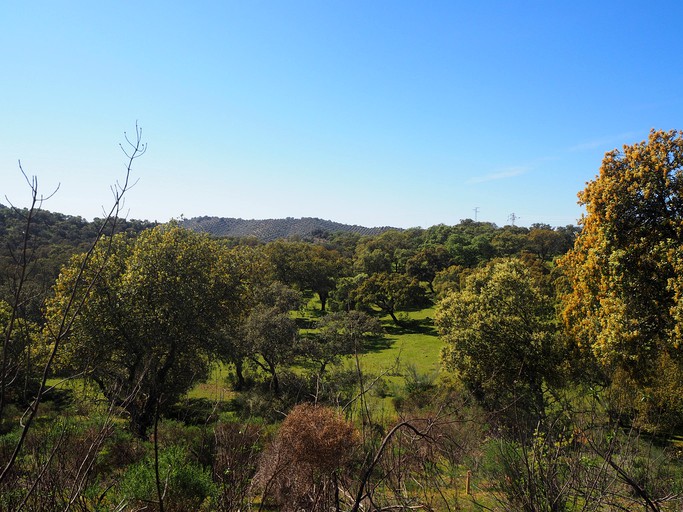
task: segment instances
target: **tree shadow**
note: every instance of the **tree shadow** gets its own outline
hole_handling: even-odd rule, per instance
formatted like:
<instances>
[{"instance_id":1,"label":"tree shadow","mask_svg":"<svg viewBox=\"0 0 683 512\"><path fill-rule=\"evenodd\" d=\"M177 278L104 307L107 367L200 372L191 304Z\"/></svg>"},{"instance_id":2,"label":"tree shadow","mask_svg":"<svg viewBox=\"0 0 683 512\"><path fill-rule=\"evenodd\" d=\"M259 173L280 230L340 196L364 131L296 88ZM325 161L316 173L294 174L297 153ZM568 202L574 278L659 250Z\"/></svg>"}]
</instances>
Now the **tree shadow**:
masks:
<instances>
[{"instance_id":1,"label":"tree shadow","mask_svg":"<svg viewBox=\"0 0 683 512\"><path fill-rule=\"evenodd\" d=\"M44 392L43 398L46 402L50 402L56 411L65 411L75 403L75 394L74 389L67 387L53 387ZM23 406L29 406L30 402L21 400L19 404Z\"/></svg>"},{"instance_id":2,"label":"tree shadow","mask_svg":"<svg viewBox=\"0 0 683 512\"><path fill-rule=\"evenodd\" d=\"M164 416L171 419L177 420L189 425L201 425L217 421L222 412L234 411L236 406L233 399L221 400L210 400L206 398L192 398L188 397L171 406Z\"/></svg>"},{"instance_id":3,"label":"tree shadow","mask_svg":"<svg viewBox=\"0 0 683 512\"><path fill-rule=\"evenodd\" d=\"M296 317L294 320L296 324L299 329L305 329L307 330L316 329L318 323L317 319L309 317Z\"/></svg>"},{"instance_id":4,"label":"tree shadow","mask_svg":"<svg viewBox=\"0 0 683 512\"><path fill-rule=\"evenodd\" d=\"M412 319L402 320L398 325L392 322L384 324L384 328L387 334L394 336L409 334L420 334L434 336L438 334L433 322L432 318L428 317L423 319Z\"/></svg>"},{"instance_id":5,"label":"tree shadow","mask_svg":"<svg viewBox=\"0 0 683 512\"><path fill-rule=\"evenodd\" d=\"M391 338L387 336L372 336L364 339L362 349L361 347L360 353L379 352L391 348L396 341L396 340Z\"/></svg>"}]
</instances>

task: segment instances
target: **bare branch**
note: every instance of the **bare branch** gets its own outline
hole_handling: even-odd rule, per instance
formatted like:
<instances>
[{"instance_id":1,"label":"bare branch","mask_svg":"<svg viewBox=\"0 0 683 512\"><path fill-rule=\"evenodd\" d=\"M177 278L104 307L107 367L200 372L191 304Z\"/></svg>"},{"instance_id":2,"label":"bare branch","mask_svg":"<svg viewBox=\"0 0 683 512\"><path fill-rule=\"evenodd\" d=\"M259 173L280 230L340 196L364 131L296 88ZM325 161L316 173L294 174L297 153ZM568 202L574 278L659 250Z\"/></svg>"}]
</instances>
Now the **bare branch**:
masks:
<instances>
[{"instance_id":1,"label":"bare branch","mask_svg":"<svg viewBox=\"0 0 683 512\"><path fill-rule=\"evenodd\" d=\"M28 415L12 454L0 474L0 484L4 481L15 462L24 443L27 434L36 416L43 397L47 389L46 383L56 356L73 323L87 299L88 292L94 285L100 274L102 267L96 270L92 279L86 285L86 292L80 300L76 299L91 259L109 223L109 234L113 234L118 220L123 198L129 188L133 162L146 151L148 145L141 143L142 131L136 123L136 137L133 143L124 132L125 139L131 147L123 153L128 157L125 176L122 184L117 183L113 203L106 218L98 230L95 239L86 253L80 266L57 332L49 331L53 339L52 349L43 369L39 388L35 397L27 409ZM21 290L26 277L26 260L23 260L20 280L15 295L11 321L3 342L3 359L2 366L3 376L6 367L7 349L21 296ZM28 214L24 238L24 252L28 247L28 239L34 212L46 198L38 198L37 177L29 181L25 172L21 170L31 188L32 204ZM4 403L4 380L0 390L0 414Z\"/></svg>"}]
</instances>

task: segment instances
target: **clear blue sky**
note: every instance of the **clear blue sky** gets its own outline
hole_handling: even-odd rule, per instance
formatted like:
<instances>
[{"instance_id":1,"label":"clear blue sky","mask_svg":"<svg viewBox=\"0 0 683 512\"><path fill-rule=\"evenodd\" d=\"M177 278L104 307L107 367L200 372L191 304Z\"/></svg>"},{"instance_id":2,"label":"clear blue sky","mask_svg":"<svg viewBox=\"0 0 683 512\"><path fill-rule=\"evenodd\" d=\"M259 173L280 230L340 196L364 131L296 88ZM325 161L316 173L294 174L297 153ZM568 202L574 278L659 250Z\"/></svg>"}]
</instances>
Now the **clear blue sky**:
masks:
<instances>
[{"instance_id":1,"label":"clear blue sky","mask_svg":"<svg viewBox=\"0 0 683 512\"><path fill-rule=\"evenodd\" d=\"M651 128L683 128L683 1L410 1L387 0L159 2L42 2L5 0L0 7L1 74L0 79L0 202L25 206L29 194L16 161L31 175L37 175L43 194L62 184L45 209L93 218L110 202L110 185L123 177L124 160L117 143L139 122L149 149L133 170L138 183L127 198L128 217L161 221L202 215L249 218L315 217L368 226L426 227L473 217L505 226L513 212L522 226L541 221L553 225L575 224L581 213L575 194L596 174L605 151L645 139Z\"/></svg>"}]
</instances>

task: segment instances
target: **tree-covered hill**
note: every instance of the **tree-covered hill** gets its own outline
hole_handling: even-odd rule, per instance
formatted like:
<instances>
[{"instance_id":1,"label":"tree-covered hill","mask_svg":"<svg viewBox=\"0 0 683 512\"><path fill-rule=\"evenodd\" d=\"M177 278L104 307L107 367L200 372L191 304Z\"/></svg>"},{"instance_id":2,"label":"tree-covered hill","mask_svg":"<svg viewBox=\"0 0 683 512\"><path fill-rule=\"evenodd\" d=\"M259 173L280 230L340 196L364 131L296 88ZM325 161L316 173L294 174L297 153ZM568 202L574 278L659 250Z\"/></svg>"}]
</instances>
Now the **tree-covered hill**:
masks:
<instances>
[{"instance_id":1,"label":"tree-covered hill","mask_svg":"<svg viewBox=\"0 0 683 512\"><path fill-rule=\"evenodd\" d=\"M104 219L96 219L89 221L79 216L73 216L41 209L33 210L30 215L28 209L17 209L0 204L0 300L7 300L14 295L14 290L19 279L20 263L24 258L27 264L27 272L24 285L30 289L32 299L28 301L29 316L38 315L40 298L51 288L62 266L68 262L72 255L85 251L93 242ZM107 221L110 225L103 232L107 234L123 232L135 234L154 226L155 222L136 220L116 219L115 225L111 219ZM24 236L28 223L29 237Z\"/></svg>"},{"instance_id":2,"label":"tree-covered hill","mask_svg":"<svg viewBox=\"0 0 683 512\"><path fill-rule=\"evenodd\" d=\"M322 219L307 217L302 218L268 219L262 220L203 216L184 220L180 225L193 231L204 232L217 237L254 237L261 241L266 242L278 239L297 237L303 239L318 237L322 235L346 232L356 233L363 236L368 235L375 235L397 228L385 227L374 227L370 228L356 225L349 225Z\"/></svg>"},{"instance_id":3,"label":"tree-covered hill","mask_svg":"<svg viewBox=\"0 0 683 512\"><path fill-rule=\"evenodd\" d=\"M76 216L40 209L36 209L32 213L31 237L39 244L65 244L76 247L91 244L103 220L97 218L92 221ZM26 227L26 217L29 211L25 209L17 209L0 204L0 242L6 245L8 241L23 237L23 232ZM120 218L116 220L115 232L127 232L136 233L156 225L158 223L145 220L131 220Z\"/></svg>"}]
</instances>

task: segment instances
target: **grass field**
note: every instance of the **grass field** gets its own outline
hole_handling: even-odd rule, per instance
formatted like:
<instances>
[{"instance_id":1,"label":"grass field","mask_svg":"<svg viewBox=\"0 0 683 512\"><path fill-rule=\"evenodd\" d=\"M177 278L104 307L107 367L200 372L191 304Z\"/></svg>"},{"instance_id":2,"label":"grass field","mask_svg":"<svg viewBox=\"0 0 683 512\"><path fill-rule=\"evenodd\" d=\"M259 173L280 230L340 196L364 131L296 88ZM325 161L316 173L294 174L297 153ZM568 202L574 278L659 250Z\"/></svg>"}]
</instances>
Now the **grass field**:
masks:
<instances>
[{"instance_id":1,"label":"grass field","mask_svg":"<svg viewBox=\"0 0 683 512\"><path fill-rule=\"evenodd\" d=\"M401 388L405 381L404 375L411 368L417 373L436 378L439 370L440 353L443 343L438 337L433 326L434 308L402 313L403 326L396 326L388 316L381 319L386 333L384 339L376 341L359 358L361 367L365 373L382 377L389 387L389 396L392 388ZM232 390L228 379L231 369L229 365L220 364L215 367L207 382L198 384L188 394L188 398L215 401L228 401L238 394ZM317 304L312 299L307 312L313 319L317 314ZM389 398L381 401L385 408L392 409ZM355 362L350 356L345 363L353 366Z\"/></svg>"},{"instance_id":2,"label":"grass field","mask_svg":"<svg viewBox=\"0 0 683 512\"><path fill-rule=\"evenodd\" d=\"M389 317L383 318L383 325L387 333L385 345L370 350L361 357L365 370L374 373L381 373L397 366L398 372L402 374L408 366L413 366L418 373L435 374L439 371L439 357L443 342L439 339L433 326L433 308L407 313L408 320L405 327L399 327L393 324Z\"/></svg>"}]
</instances>

